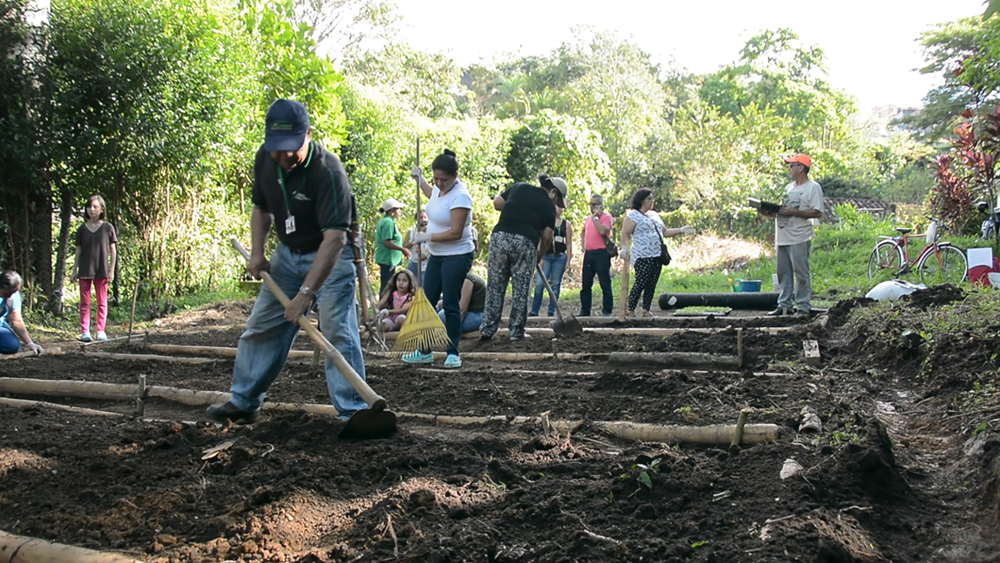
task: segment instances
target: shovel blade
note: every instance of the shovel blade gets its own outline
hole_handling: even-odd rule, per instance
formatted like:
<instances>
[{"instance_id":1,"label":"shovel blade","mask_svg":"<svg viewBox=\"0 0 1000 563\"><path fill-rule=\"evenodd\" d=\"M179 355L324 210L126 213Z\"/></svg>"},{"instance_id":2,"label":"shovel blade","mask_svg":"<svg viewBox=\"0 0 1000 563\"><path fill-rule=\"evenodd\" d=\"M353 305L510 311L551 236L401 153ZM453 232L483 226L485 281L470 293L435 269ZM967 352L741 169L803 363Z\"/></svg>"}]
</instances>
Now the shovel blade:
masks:
<instances>
[{"instance_id":1,"label":"shovel blade","mask_svg":"<svg viewBox=\"0 0 1000 563\"><path fill-rule=\"evenodd\" d=\"M572 337L581 336L584 331L580 322L574 317L574 316L570 315L560 320L552 321L550 325L556 335L562 337Z\"/></svg>"},{"instance_id":2,"label":"shovel blade","mask_svg":"<svg viewBox=\"0 0 1000 563\"><path fill-rule=\"evenodd\" d=\"M340 440L355 440L382 439L390 437L397 431L397 418L394 412L385 410L387 404L384 400L376 402L370 409L359 409L347 422L338 435Z\"/></svg>"}]
</instances>

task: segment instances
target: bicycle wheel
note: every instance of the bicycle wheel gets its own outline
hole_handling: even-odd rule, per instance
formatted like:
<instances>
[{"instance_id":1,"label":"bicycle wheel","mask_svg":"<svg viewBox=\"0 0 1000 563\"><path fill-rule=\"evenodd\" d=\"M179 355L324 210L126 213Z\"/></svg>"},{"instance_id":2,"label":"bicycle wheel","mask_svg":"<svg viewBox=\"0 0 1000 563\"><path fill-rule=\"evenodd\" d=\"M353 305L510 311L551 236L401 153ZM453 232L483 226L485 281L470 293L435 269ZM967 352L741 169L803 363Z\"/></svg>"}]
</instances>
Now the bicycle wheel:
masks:
<instances>
[{"instance_id":1,"label":"bicycle wheel","mask_svg":"<svg viewBox=\"0 0 1000 563\"><path fill-rule=\"evenodd\" d=\"M957 285L966 278L968 269L966 256L963 250L949 244L942 244L937 246L936 251L927 253L922 256L917 266L921 282L929 286L947 283Z\"/></svg>"},{"instance_id":2,"label":"bicycle wheel","mask_svg":"<svg viewBox=\"0 0 1000 563\"><path fill-rule=\"evenodd\" d=\"M902 253L899 247L891 240L883 240L877 244L870 256L868 263L868 274L870 279L874 280L878 283L896 278L902 262Z\"/></svg>"}]
</instances>

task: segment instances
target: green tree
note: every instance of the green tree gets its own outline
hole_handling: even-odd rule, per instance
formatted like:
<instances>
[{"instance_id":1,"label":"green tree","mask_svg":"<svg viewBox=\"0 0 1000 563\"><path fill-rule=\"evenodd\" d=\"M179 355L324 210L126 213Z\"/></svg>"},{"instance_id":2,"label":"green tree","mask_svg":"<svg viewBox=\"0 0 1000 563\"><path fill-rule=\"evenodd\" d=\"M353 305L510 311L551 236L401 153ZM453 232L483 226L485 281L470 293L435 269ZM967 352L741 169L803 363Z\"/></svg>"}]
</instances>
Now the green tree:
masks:
<instances>
[{"instance_id":1,"label":"green tree","mask_svg":"<svg viewBox=\"0 0 1000 563\"><path fill-rule=\"evenodd\" d=\"M700 94L702 99L716 107L725 115L739 116L749 104L768 109L794 127L788 127L785 136L789 150L804 150L811 147L821 148L829 151L842 151L842 146L849 136L850 129L845 118L855 112L853 100L845 94L831 87L825 80L824 54L818 46L806 47L801 45L798 36L788 29L766 31L749 39L742 51L738 61L705 78Z\"/></svg>"},{"instance_id":2,"label":"green tree","mask_svg":"<svg viewBox=\"0 0 1000 563\"><path fill-rule=\"evenodd\" d=\"M575 55L586 62L586 72L570 84L567 95L572 104L572 113L583 117L590 127L601 134L604 152L608 155L616 176L616 189L619 196L627 194L633 186L621 185L625 169L629 167L646 141L659 128L665 101L664 91L658 80L658 68L651 63L648 55L636 46L610 35L596 34L575 46Z\"/></svg>"},{"instance_id":3,"label":"green tree","mask_svg":"<svg viewBox=\"0 0 1000 563\"><path fill-rule=\"evenodd\" d=\"M506 169L513 181L537 183L537 174L542 172L565 178L569 188L567 218L574 220L584 217L588 212L587 206L591 193L607 194L612 185L613 175L608 158L601 148L600 135L588 127L582 118L559 114L552 110L543 110L523 121L521 127L513 133L509 152L506 158Z\"/></svg>"},{"instance_id":4,"label":"green tree","mask_svg":"<svg viewBox=\"0 0 1000 563\"><path fill-rule=\"evenodd\" d=\"M366 53L363 57L350 61L345 73L362 84L377 88L415 114L435 118L459 117L459 101L470 97L461 81L461 71L452 59L440 54L428 54L400 44L390 44L378 51Z\"/></svg>"},{"instance_id":5,"label":"green tree","mask_svg":"<svg viewBox=\"0 0 1000 563\"><path fill-rule=\"evenodd\" d=\"M940 74L944 79L944 83L928 92L924 99L924 107L917 114L903 119L902 123L914 130L917 135L929 142L936 142L951 135L953 128L961 122L961 114L969 108L978 114L993 112L1000 100L1000 62L1000 18L995 17L986 19L974 17L938 25L923 34L920 41L924 49L924 56L927 64L919 71L924 74Z\"/></svg>"},{"instance_id":6,"label":"green tree","mask_svg":"<svg viewBox=\"0 0 1000 563\"><path fill-rule=\"evenodd\" d=\"M25 281L25 296L28 308L37 300L43 300L52 293L51 243L52 229L51 215L52 211L50 180L47 170L50 156L44 133L45 124L48 116L39 83L44 80L45 30L29 26L26 19L29 9L28 0L0 0L0 48L4 54L0 59L0 127L6 133L0 141L0 232L5 242L0 249L0 266L18 270Z\"/></svg>"}]
</instances>

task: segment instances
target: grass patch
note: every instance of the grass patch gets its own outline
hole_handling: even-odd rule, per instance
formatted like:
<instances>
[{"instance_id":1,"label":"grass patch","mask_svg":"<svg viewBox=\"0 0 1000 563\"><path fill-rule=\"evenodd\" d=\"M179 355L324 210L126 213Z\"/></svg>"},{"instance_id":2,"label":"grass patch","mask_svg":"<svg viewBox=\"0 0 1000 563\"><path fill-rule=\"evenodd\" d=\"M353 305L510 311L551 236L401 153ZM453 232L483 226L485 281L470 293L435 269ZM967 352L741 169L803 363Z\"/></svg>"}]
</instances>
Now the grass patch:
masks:
<instances>
[{"instance_id":1,"label":"grass patch","mask_svg":"<svg viewBox=\"0 0 1000 563\"><path fill-rule=\"evenodd\" d=\"M169 314L181 313L224 301L242 299L256 296L256 293L250 293L236 289L230 289L179 296L157 302L138 300L136 304L134 331L144 329L157 319ZM43 335L50 339L76 339L79 335L79 301L66 302L64 314L62 317L34 310L25 315L26 326L33 337ZM127 325L131 312L131 301L123 295L119 304L115 305L109 299L108 326ZM91 324L96 323L96 297L92 309Z\"/></svg>"}]
</instances>

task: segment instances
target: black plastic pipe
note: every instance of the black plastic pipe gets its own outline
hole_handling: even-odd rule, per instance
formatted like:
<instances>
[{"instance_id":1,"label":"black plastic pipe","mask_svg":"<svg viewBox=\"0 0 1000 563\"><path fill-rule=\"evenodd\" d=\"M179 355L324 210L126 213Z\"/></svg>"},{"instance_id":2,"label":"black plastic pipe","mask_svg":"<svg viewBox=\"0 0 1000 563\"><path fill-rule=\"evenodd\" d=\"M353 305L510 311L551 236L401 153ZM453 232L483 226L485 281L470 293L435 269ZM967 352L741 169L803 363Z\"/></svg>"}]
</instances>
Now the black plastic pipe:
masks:
<instances>
[{"instance_id":1,"label":"black plastic pipe","mask_svg":"<svg viewBox=\"0 0 1000 563\"><path fill-rule=\"evenodd\" d=\"M724 293L678 293L674 294L668 293L661 294L658 301L661 310L669 310L695 306L718 307L727 307L732 309L753 310L771 310L777 307L778 292L726 292Z\"/></svg>"}]
</instances>

